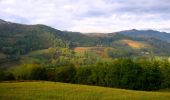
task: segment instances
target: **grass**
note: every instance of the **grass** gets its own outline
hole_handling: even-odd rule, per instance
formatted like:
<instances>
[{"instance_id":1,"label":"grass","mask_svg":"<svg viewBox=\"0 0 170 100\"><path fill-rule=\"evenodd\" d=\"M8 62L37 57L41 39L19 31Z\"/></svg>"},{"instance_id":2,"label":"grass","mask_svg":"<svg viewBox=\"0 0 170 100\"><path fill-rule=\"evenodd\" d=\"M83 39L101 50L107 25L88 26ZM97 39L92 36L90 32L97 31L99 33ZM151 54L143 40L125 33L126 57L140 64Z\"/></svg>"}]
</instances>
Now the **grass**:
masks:
<instances>
[{"instance_id":1,"label":"grass","mask_svg":"<svg viewBox=\"0 0 170 100\"><path fill-rule=\"evenodd\" d=\"M108 47L78 47L74 48L74 51L78 53L83 53L89 51L94 52L99 56L103 58L107 58L109 56L105 53L105 49L107 48L111 48L109 47Z\"/></svg>"},{"instance_id":2,"label":"grass","mask_svg":"<svg viewBox=\"0 0 170 100\"><path fill-rule=\"evenodd\" d=\"M78 47L74 48L75 53L76 52L80 52L91 51L102 51L106 48L104 47Z\"/></svg>"},{"instance_id":3,"label":"grass","mask_svg":"<svg viewBox=\"0 0 170 100\"><path fill-rule=\"evenodd\" d=\"M125 43L129 46L133 48L140 49L146 47L147 45L141 42L139 42L131 40L120 40L124 43Z\"/></svg>"},{"instance_id":4,"label":"grass","mask_svg":"<svg viewBox=\"0 0 170 100\"><path fill-rule=\"evenodd\" d=\"M168 92L150 92L138 91L119 89L109 88L93 86L81 85L68 84L64 83L50 82L16 82L12 83L0 83L0 100L169 100L170 96L170 93Z\"/></svg>"}]
</instances>

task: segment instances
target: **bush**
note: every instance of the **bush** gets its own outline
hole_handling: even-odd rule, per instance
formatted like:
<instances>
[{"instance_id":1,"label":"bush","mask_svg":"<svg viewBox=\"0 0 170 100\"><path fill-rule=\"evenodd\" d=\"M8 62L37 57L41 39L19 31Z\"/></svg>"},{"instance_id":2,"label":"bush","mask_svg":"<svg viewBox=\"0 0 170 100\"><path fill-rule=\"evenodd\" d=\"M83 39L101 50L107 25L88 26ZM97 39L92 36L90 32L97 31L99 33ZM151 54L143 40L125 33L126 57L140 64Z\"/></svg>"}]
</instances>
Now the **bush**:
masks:
<instances>
[{"instance_id":1,"label":"bush","mask_svg":"<svg viewBox=\"0 0 170 100\"><path fill-rule=\"evenodd\" d=\"M22 65L18 67L13 70L14 75L17 80L47 80L47 75L46 68L44 68L37 64L25 64L23 65Z\"/></svg>"}]
</instances>

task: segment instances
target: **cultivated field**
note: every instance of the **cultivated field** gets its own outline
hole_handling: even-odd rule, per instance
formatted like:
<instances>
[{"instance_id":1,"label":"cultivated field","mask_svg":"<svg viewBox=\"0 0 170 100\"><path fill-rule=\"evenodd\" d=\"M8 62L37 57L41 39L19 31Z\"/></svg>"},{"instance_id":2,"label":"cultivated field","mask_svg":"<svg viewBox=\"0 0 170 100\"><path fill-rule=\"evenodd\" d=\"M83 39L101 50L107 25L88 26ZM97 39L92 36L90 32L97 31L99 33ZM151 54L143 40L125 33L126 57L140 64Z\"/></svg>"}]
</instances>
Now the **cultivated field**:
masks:
<instances>
[{"instance_id":1,"label":"cultivated field","mask_svg":"<svg viewBox=\"0 0 170 100\"><path fill-rule=\"evenodd\" d=\"M167 89L166 91L161 90L161 92L151 92L137 91L120 89L108 88L93 86L81 85L77 85L53 82L15 82L11 83L0 83L0 100L169 100L170 96L170 94Z\"/></svg>"}]
</instances>

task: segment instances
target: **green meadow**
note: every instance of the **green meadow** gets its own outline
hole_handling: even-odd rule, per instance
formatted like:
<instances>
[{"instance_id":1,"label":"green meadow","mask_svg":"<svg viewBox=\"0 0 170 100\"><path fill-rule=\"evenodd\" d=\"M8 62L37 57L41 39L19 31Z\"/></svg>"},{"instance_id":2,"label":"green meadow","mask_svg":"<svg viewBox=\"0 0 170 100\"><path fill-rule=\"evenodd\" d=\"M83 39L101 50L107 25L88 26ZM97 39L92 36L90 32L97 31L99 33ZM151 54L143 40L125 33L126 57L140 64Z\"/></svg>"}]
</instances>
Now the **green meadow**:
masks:
<instances>
[{"instance_id":1,"label":"green meadow","mask_svg":"<svg viewBox=\"0 0 170 100\"><path fill-rule=\"evenodd\" d=\"M94 86L81 85L71 84L62 83L54 82L49 82L43 81L41 82L8 82L0 83L0 100L169 100L170 96L170 93L168 89L167 90L153 91L149 92L141 91L128 90L122 89L110 88Z\"/></svg>"}]
</instances>

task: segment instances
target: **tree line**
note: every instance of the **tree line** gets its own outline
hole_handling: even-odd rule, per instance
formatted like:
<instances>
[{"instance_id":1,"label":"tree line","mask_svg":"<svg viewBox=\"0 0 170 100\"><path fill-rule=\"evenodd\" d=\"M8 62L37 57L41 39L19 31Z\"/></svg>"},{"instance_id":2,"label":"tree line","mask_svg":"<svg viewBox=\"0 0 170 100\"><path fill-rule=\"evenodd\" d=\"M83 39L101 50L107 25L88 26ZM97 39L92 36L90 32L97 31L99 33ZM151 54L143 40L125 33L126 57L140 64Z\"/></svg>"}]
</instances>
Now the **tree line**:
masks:
<instances>
[{"instance_id":1,"label":"tree line","mask_svg":"<svg viewBox=\"0 0 170 100\"><path fill-rule=\"evenodd\" d=\"M77 67L71 64L68 66L63 67L49 68L41 66L38 64L23 64L22 66L18 67L9 70L3 71L5 70L1 70L0 74L0 79L1 81L8 80L42 80L60 82L72 83L81 84L94 85L107 87L122 88L126 89L143 90L157 90L162 88L166 88L170 87L170 64L168 60L164 61L161 61L153 59L149 60L141 59L119 58L120 59L115 59L111 62L99 62L89 66Z\"/></svg>"}]
</instances>

